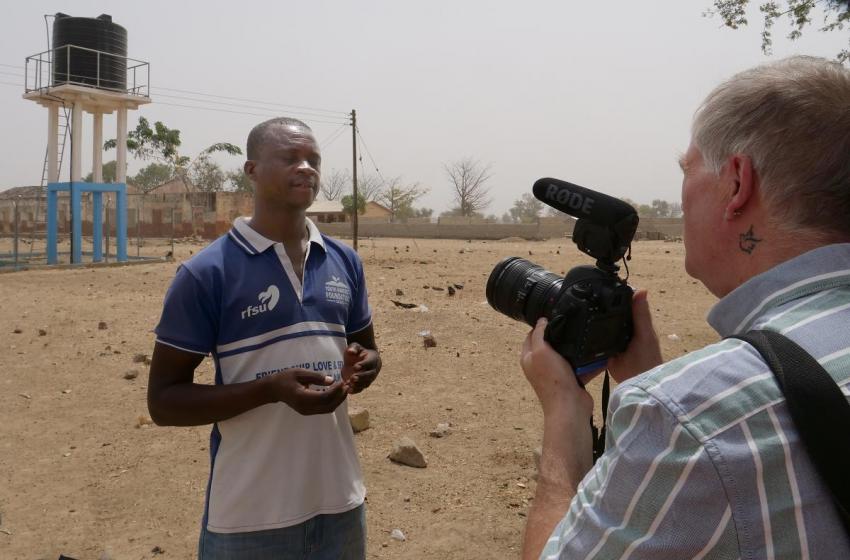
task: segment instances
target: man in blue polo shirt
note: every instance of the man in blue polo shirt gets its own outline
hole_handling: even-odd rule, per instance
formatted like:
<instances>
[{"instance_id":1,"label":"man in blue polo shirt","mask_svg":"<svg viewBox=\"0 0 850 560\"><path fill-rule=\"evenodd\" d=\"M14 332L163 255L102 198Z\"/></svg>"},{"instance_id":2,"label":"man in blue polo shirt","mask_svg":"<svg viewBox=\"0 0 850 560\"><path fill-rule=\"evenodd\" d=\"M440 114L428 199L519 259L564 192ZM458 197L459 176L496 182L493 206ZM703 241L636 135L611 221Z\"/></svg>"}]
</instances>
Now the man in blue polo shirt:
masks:
<instances>
[{"instance_id":1,"label":"man in blue polo shirt","mask_svg":"<svg viewBox=\"0 0 850 560\"><path fill-rule=\"evenodd\" d=\"M153 420L160 425L212 425L211 464L199 549L200 559L253 558L365 559L365 491L347 412L346 396L368 388L380 370L362 264L354 250L321 234L305 215L319 189L321 156L308 125L294 119L280 118L259 124L248 134L246 172L256 188L252 218L237 218L231 230L181 266L165 298L150 370L148 405ZM215 385L194 384L194 370L209 353L216 363Z\"/></svg>"}]
</instances>

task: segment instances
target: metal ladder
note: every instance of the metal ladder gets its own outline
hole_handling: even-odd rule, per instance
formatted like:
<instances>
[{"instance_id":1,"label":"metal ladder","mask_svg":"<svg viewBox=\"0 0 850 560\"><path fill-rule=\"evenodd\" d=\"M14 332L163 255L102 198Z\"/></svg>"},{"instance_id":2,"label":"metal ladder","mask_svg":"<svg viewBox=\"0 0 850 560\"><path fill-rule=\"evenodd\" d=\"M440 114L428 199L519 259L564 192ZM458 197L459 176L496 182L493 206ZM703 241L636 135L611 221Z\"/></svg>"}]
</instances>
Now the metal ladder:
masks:
<instances>
[{"instance_id":1,"label":"metal ladder","mask_svg":"<svg viewBox=\"0 0 850 560\"><path fill-rule=\"evenodd\" d=\"M41 180L37 194L35 214L31 229L29 258L32 258L34 246L35 237L37 233L46 236L46 212L40 212L42 201L42 195L45 191L46 186L48 179L49 149L46 148ZM67 112L63 110L59 111L58 132L58 154L57 175L61 176L62 165L64 157L64 150L69 134L69 122Z\"/></svg>"}]
</instances>

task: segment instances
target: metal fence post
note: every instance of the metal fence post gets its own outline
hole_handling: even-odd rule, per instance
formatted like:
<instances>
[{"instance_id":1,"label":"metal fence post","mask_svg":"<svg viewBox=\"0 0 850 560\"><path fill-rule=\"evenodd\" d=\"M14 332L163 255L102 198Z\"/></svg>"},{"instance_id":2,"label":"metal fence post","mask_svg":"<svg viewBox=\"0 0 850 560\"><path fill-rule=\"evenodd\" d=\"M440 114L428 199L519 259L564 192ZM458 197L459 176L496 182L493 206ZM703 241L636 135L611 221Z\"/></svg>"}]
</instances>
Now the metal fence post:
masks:
<instances>
[{"instance_id":1,"label":"metal fence post","mask_svg":"<svg viewBox=\"0 0 850 560\"><path fill-rule=\"evenodd\" d=\"M171 219L171 253L173 259L174 257L174 249L175 227L175 210L172 206Z\"/></svg>"},{"instance_id":2,"label":"metal fence post","mask_svg":"<svg viewBox=\"0 0 850 560\"><path fill-rule=\"evenodd\" d=\"M19 200L16 200L13 205L14 217L14 240L13 244L14 262L14 269L17 270L19 263Z\"/></svg>"},{"instance_id":3,"label":"metal fence post","mask_svg":"<svg viewBox=\"0 0 850 560\"><path fill-rule=\"evenodd\" d=\"M141 236L140 232L141 228L140 229L141 217L141 208L137 207L136 210L137 232L137 257L140 256Z\"/></svg>"},{"instance_id":4,"label":"metal fence post","mask_svg":"<svg viewBox=\"0 0 850 560\"><path fill-rule=\"evenodd\" d=\"M109 263L109 248L110 230L109 209L111 200L111 196L107 194L106 206L105 211L105 262Z\"/></svg>"}]
</instances>

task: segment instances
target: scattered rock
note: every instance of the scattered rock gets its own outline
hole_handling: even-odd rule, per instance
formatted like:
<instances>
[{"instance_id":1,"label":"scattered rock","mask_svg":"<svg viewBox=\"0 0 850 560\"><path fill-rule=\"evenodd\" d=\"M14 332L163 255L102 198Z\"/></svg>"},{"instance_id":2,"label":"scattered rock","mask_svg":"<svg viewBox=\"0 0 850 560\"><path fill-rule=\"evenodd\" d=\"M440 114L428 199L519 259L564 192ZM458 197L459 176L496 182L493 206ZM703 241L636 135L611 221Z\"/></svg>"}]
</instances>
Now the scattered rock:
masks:
<instances>
[{"instance_id":1,"label":"scattered rock","mask_svg":"<svg viewBox=\"0 0 850 560\"><path fill-rule=\"evenodd\" d=\"M152 548L151 553L156 555L160 554L164 554L165 551L160 546L156 546Z\"/></svg>"},{"instance_id":2,"label":"scattered rock","mask_svg":"<svg viewBox=\"0 0 850 560\"><path fill-rule=\"evenodd\" d=\"M413 440L407 437L401 437L394 445L394 447L388 457L392 461L409 466L419 468L424 468L428 465L426 459Z\"/></svg>"},{"instance_id":3,"label":"scattered rock","mask_svg":"<svg viewBox=\"0 0 850 560\"><path fill-rule=\"evenodd\" d=\"M431 289L437 291L444 291L444 288L435 286L432 286Z\"/></svg>"},{"instance_id":4,"label":"scattered rock","mask_svg":"<svg viewBox=\"0 0 850 560\"><path fill-rule=\"evenodd\" d=\"M368 409L349 408L349 419L354 433L358 433L367 429L370 428L370 419Z\"/></svg>"},{"instance_id":5,"label":"scattered rock","mask_svg":"<svg viewBox=\"0 0 850 560\"><path fill-rule=\"evenodd\" d=\"M62 394L69 394L73 391L70 389L64 389L63 391L62 389Z\"/></svg>"},{"instance_id":6,"label":"scattered rock","mask_svg":"<svg viewBox=\"0 0 850 560\"><path fill-rule=\"evenodd\" d=\"M400 289L397 288L395 291L395 295L398 296L404 296L404 292Z\"/></svg>"},{"instance_id":7,"label":"scattered rock","mask_svg":"<svg viewBox=\"0 0 850 560\"><path fill-rule=\"evenodd\" d=\"M29 394L25 393L19 393L18 396L19 396L26 399L31 399L31 397Z\"/></svg>"},{"instance_id":8,"label":"scattered rock","mask_svg":"<svg viewBox=\"0 0 850 560\"><path fill-rule=\"evenodd\" d=\"M98 329L101 330L107 330L108 328L108 326L106 322L104 321L100 321L98 324Z\"/></svg>"},{"instance_id":9,"label":"scattered rock","mask_svg":"<svg viewBox=\"0 0 850 560\"><path fill-rule=\"evenodd\" d=\"M451 433L451 428L449 423L438 423L435 429L431 431L429 435L432 437L439 438L445 437Z\"/></svg>"},{"instance_id":10,"label":"scattered rock","mask_svg":"<svg viewBox=\"0 0 850 560\"><path fill-rule=\"evenodd\" d=\"M671 341L679 341L680 339L680 337L676 334L671 334L666 337Z\"/></svg>"},{"instance_id":11,"label":"scattered rock","mask_svg":"<svg viewBox=\"0 0 850 560\"><path fill-rule=\"evenodd\" d=\"M38 335L41 336L45 336L47 335L47 331L44 329L38 329Z\"/></svg>"},{"instance_id":12,"label":"scattered rock","mask_svg":"<svg viewBox=\"0 0 850 560\"><path fill-rule=\"evenodd\" d=\"M423 343L425 348L429 348L436 347L437 345L436 341L433 335L429 333L423 337Z\"/></svg>"},{"instance_id":13,"label":"scattered rock","mask_svg":"<svg viewBox=\"0 0 850 560\"><path fill-rule=\"evenodd\" d=\"M447 290L449 296L454 296L456 292L455 288L452 286L448 286Z\"/></svg>"},{"instance_id":14,"label":"scattered rock","mask_svg":"<svg viewBox=\"0 0 850 560\"><path fill-rule=\"evenodd\" d=\"M138 353L133 356L133 363L142 363L147 362L148 358L146 354Z\"/></svg>"},{"instance_id":15,"label":"scattered rock","mask_svg":"<svg viewBox=\"0 0 850 560\"><path fill-rule=\"evenodd\" d=\"M138 415L136 427L139 428L147 427L153 425L153 421L149 416L145 415Z\"/></svg>"},{"instance_id":16,"label":"scattered rock","mask_svg":"<svg viewBox=\"0 0 850 560\"><path fill-rule=\"evenodd\" d=\"M460 290L464 289L464 284L458 283L454 283L453 286L455 289Z\"/></svg>"},{"instance_id":17,"label":"scattered rock","mask_svg":"<svg viewBox=\"0 0 850 560\"><path fill-rule=\"evenodd\" d=\"M396 305L398 307L404 308L405 309L409 309L416 308L418 304L412 303L407 303L391 299L390 301Z\"/></svg>"},{"instance_id":18,"label":"scattered rock","mask_svg":"<svg viewBox=\"0 0 850 560\"><path fill-rule=\"evenodd\" d=\"M136 369L131 369L126 371L123 375L124 379L130 380L135 379L137 378L140 372Z\"/></svg>"},{"instance_id":19,"label":"scattered rock","mask_svg":"<svg viewBox=\"0 0 850 560\"><path fill-rule=\"evenodd\" d=\"M15 328L13 331L14 334L21 334L23 331L19 328Z\"/></svg>"},{"instance_id":20,"label":"scattered rock","mask_svg":"<svg viewBox=\"0 0 850 560\"><path fill-rule=\"evenodd\" d=\"M100 555L97 560L114 560L114 558L110 552L106 550L104 550Z\"/></svg>"},{"instance_id":21,"label":"scattered rock","mask_svg":"<svg viewBox=\"0 0 850 560\"><path fill-rule=\"evenodd\" d=\"M406 541L406 537L405 534L399 529L397 528L392 530L391 535L390 535L392 539L402 542Z\"/></svg>"}]
</instances>

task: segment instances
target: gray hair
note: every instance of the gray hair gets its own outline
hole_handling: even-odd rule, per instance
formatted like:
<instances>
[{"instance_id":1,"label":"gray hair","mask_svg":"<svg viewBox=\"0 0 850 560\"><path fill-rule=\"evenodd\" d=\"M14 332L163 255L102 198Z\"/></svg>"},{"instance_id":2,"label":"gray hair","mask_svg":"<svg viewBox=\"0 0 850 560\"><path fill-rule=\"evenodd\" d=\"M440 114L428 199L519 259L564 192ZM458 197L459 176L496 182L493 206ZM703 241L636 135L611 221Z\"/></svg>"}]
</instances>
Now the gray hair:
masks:
<instances>
[{"instance_id":1,"label":"gray hair","mask_svg":"<svg viewBox=\"0 0 850 560\"><path fill-rule=\"evenodd\" d=\"M805 56L795 56L740 72L716 88L706 99L696 114L692 130L692 141L701 152L708 168L718 174L730 154L741 153L749 156L762 185L765 201L776 223L787 229L797 229L850 235L850 71L840 65L821 58Z\"/></svg>"},{"instance_id":2,"label":"gray hair","mask_svg":"<svg viewBox=\"0 0 850 560\"><path fill-rule=\"evenodd\" d=\"M277 117L263 122L255 126L248 135L246 150L246 158L253 161L259 154L260 147L271 133L274 127L285 126L297 127L312 132L311 128L303 122L295 118L283 117Z\"/></svg>"}]
</instances>

